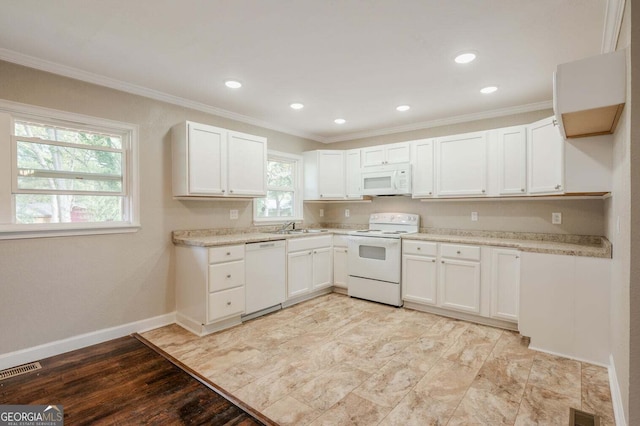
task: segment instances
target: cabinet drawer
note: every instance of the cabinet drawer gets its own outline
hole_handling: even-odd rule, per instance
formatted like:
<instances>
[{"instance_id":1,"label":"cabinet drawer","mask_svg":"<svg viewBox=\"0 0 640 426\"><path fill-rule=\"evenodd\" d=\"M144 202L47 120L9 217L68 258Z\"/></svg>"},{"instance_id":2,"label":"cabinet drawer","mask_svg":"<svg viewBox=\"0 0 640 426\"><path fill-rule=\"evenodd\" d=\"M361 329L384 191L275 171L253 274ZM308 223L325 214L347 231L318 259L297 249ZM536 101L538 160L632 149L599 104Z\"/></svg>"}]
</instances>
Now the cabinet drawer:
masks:
<instances>
[{"instance_id":1,"label":"cabinet drawer","mask_svg":"<svg viewBox=\"0 0 640 426\"><path fill-rule=\"evenodd\" d=\"M210 322L237 314L242 314L245 309L245 291L244 286L208 294L208 322Z\"/></svg>"},{"instance_id":2,"label":"cabinet drawer","mask_svg":"<svg viewBox=\"0 0 640 426\"><path fill-rule=\"evenodd\" d=\"M287 240L288 252L291 252L303 250L307 250L325 247L331 247L333 235L326 235L324 236L305 237L299 238L295 238Z\"/></svg>"},{"instance_id":3,"label":"cabinet drawer","mask_svg":"<svg viewBox=\"0 0 640 426\"><path fill-rule=\"evenodd\" d=\"M333 238L333 243L334 247L348 247L348 236L344 235L334 235Z\"/></svg>"},{"instance_id":4,"label":"cabinet drawer","mask_svg":"<svg viewBox=\"0 0 640 426\"><path fill-rule=\"evenodd\" d=\"M480 247L475 246L461 245L445 244L441 244L441 256L444 257L456 259L476 260L479 261L480 259Z\"/></svg>"},{"instance_id":5,"label":"cabinet drawer","mask_svg":"<svg viewBox=\"0 0 640 426\"><path fill-rule=\"evenodd\" d=\"M437 256L437 243L433 242L413 241L403 240L403 254L427 255L430 256Z\"/></svg>"},{"instance_id":6,"label":"cabinet drawer","mask_svg":"<svg viewBox=\"0 0 640 426\"><path fill-rule=\"evenodd\" d=\"M243 260L239 261L229 262L209 265L209 291L212 292L223 290L243 285L245 280L245 264Z\"/></svg>"},{"instance_id":7,"label":"cabinet drawer","mask_svg":"<svg viewBox=\"0 0 640 426\"><path fill-rule=\"evenodd\" d=\"M244 258L244 244L239 245L229 246L215 247L209 249L209 263L216 263L236 260L240 260Z\"/></svg>"}]
</instances>

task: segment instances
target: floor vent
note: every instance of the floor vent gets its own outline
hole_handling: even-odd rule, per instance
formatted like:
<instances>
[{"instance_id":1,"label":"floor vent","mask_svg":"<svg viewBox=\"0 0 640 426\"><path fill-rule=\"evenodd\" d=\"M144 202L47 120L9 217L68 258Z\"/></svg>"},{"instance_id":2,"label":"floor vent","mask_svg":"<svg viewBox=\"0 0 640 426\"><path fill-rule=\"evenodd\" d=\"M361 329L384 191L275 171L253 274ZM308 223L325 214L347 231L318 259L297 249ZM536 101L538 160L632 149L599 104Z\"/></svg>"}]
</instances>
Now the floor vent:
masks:
<instances>
[{"instance_id":1,"label":"floor vent","mask_svg":"<svg viewBox=\"0 0 640 426\"><path fill-rule=\"evenodd\" d=\"M33 363L26 364L11 368L0 371L0 380L3 380L33 371L38 370L42 368L39 362L31 362Z\"/></svg>"},{"instance_id":2,"label":"floor vent","mask_svg":"<svg viewBox=\"0 0 640 426\"><path fill-rule=\"evenodd\" d=\"M599 416L581 411L570 407L570 417L569 426L600 426L600 420Z\"/></svg>"}]
</instances>

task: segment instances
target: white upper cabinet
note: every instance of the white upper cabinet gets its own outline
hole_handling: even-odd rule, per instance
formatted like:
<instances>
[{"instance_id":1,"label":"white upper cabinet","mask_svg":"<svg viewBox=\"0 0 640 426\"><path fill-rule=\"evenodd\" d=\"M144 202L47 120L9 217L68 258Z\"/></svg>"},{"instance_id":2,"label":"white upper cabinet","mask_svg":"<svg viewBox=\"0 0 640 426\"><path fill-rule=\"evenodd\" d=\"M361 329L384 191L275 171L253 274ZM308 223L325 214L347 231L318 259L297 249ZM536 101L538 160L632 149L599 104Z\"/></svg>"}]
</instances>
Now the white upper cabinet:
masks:
<instances>
[{"instance_id":1,"label":"white upper cabinet","mask_svg":"<svg viewBox=\"0 0 640 426\"><path fill-rule=\"evenodd\" d=\"M369 147L361 149L362 163L362 167L366 167L383 165L409 163L411 159L410 145L407 141L402 143L398 143Z\"/></svg>"},{"instance_id":2,"label":"white upper cabinet","mask_svg":"<svg viewBox=\"0 0 640 426\"><path fill-rule=\"evenodd\" d=\"M345 199L345 160L344 151L338 150L318 150L303 152L304 164L304 200L318 200Z\"/></svg>"},{"instance_id":3,"label":"white upper cabinet","mask_svg":"<svg viewBox=\"0 0 640 426\"><path fill-rule=\"evenodd\" d=\"M346 197L350 199L362 199L361 180L360 178L361 174L361 149L352 149L345 152Z\"/></svg>"},{"instance_id":4,"label":"white upper cabinet","mask_svg":"<svg viewBox=\"0 0 640 426\"><path fill-rule=\"evenodd\" d=\"M260 197L266 195L266 164L267 142L266 138L235 132L212 126L190 122L186 122L175 126L172 130L172 162L173 196L180 197Z\"/></svg>"},{"instance_id":5,"label":"white upper cabinet","mask_svg":"<svg viewBox=\"0 0 640 426\"><path fill-rule=\"evenodd\" d=\"M413 172L412 189L412 195L414 198L423 197L433 197L435 192L434 185L434 147L435 139L425 139L411 142L412 174Z\"/></svg>"},{"instance_id":6,"label":"white upper cabinet","mask_svg":"<svg viewBox=\"0 0 640 426\"><path fill-rule=\"evenodd\" d=\"M498 190L498 195L526 195L527 175L526 127L522 126L518 126L497 130L497 156Z\"/></svg>"},{"instance_id":7,"label":"white upper cabinet","mask_svg":"<svg viewBox=\"0 0 640 426\"><path fill-rule=\"evenodd\" d=\"M266 196L266 170L267 160L266 139L234 131L230 131L228 137L228 143L227 154L228 184L229 194L233 196Z\"/></svg>"},{"instance_id":8,"label":"white upper cabinet","mask_svg":"<svg viewBox=\"0 0 640 426\"><path fill-rule=\"evenodd\" d=\"M562 193L565 191L564 184L564 141L559 131L554 118L550 117L527 126L527 146L528 168L528 194L547 194Z\"/></svg>"},{"instance_id":9,"label":"white upper cabinet","mask_svg":"<svg viewBox=\"0 0 640 426\"><path fill-rule=\"evenodd\" d=\"M477 132L440 138L436 139L436 168L437 196L468 196L487 195L487 155L488 145L487 132Z\"/></svg>"}]
</instances>

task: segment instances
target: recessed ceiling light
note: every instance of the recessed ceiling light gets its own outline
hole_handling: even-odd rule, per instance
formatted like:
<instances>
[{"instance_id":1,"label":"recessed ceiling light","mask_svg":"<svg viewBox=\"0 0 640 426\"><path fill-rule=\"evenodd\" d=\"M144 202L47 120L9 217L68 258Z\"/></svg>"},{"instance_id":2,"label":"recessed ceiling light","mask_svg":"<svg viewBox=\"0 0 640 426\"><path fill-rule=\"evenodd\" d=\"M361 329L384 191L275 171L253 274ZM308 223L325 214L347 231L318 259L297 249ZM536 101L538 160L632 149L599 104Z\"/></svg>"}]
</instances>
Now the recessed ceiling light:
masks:
<instances>
[{"instance_id":1,"label":"recessed ceiling light","mask_svg":"<svg viewBox=\"0 0 640 426\"><path fill-rule=\"evenodd\" d=\"M489 86L481 89L480 92L484 94L489 94L494 92L498 90L499 89L495 86Z\"/></svg>"},{"instance_id":2,"label":"recessed ceiling light","mask_svg":"<svg viewBox=\"0 0 640 426\"><path fill-rule=\"evenodd\" d=\"M304 106L302 103L291 103L290 106L292 109L299 110L305 107Z\"/></svg>"},{"instance_id":3,"label":"recessed ceiling light","mask_svg":"<svg viewBox=\"0 0 640 426\"><path fill-rule=\"evenodd\" d=\"M242 83L236 80L227 80L226 79L225 84L228 88L236 89L242 87Z\"/></svg>"},{"instance_id":4,"label":"recessed ceiling light","mask_svg":"<svg viewBox=\"0 0 640 426\"><path fill-rule=\"evenodd\" d=\"M335 119L334 122L337 124L342 124L346 123L346 120L341 118L337 118L339 119Z\"/></svg>"},{"instance_id":5,"label":"recessed ceiling light","mask_svg":"<svg viewBox=\"0 0 640 426\"><path fill-rule=\"evenodd\" d=\"M407 111L411 108L410 107L409 105L401 105L397 107L396 106L396 110L402 112Z\"/></svg>"},{"instance_id":6,"label":"recessed ceiling light","mask_svg":"<svg viewBox=\"0 0 640 426\"><path fill-rule=\"evenodd\" d=\"M466 52L458 55L454 59L456 63L461 64L466 64L471 62L476 59L476 54L472 52Z\"/></svg>"}]
</instances>

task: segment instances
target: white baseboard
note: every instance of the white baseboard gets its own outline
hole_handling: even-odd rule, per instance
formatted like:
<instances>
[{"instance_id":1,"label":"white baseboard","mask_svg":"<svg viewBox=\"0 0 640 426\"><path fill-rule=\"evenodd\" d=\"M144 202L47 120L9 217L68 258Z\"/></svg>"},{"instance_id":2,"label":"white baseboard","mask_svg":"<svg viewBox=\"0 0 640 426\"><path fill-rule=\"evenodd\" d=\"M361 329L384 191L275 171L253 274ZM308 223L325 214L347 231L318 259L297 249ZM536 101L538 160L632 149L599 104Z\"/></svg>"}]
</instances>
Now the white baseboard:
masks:
<instances>
[{"instance_id":1,"label":"white baseboard","mask_svg":"<svg viewBox=\"0 0 640 426\"><path fill-rule=\"evenodd\" d=\"M64 339L0 355L0 370L39 360L103 342L125 336L135 333L139 333L167 325L172 324L176 322L176 312L166 314L134 322L79 335Z\"/></svg>"},{"instance_id":2,"label":"white baseboard","mask_svg":"<svg viewBox=\"0 0 640 426\"><path fill-rule=\"evenodd\" d=\"M568 354L549 350L535 346L534 342L532 341L529 346L529 349L548 354L577 361L594 365L607 368L608 370L609 365L598 361Z\"/></svg>"},{"instance_id":3,"label":"white baseboard","mask_svg":"<svg viewBox=\"0 0 640 426\"><path fill-rule=\"evenodd\" d=\"M612 401L615 418L615 422L617 426L627 426L622 398L615 368L615 364L614 359L612 355L610 355L608 371Z\"/></svg>"}]
</instances>

